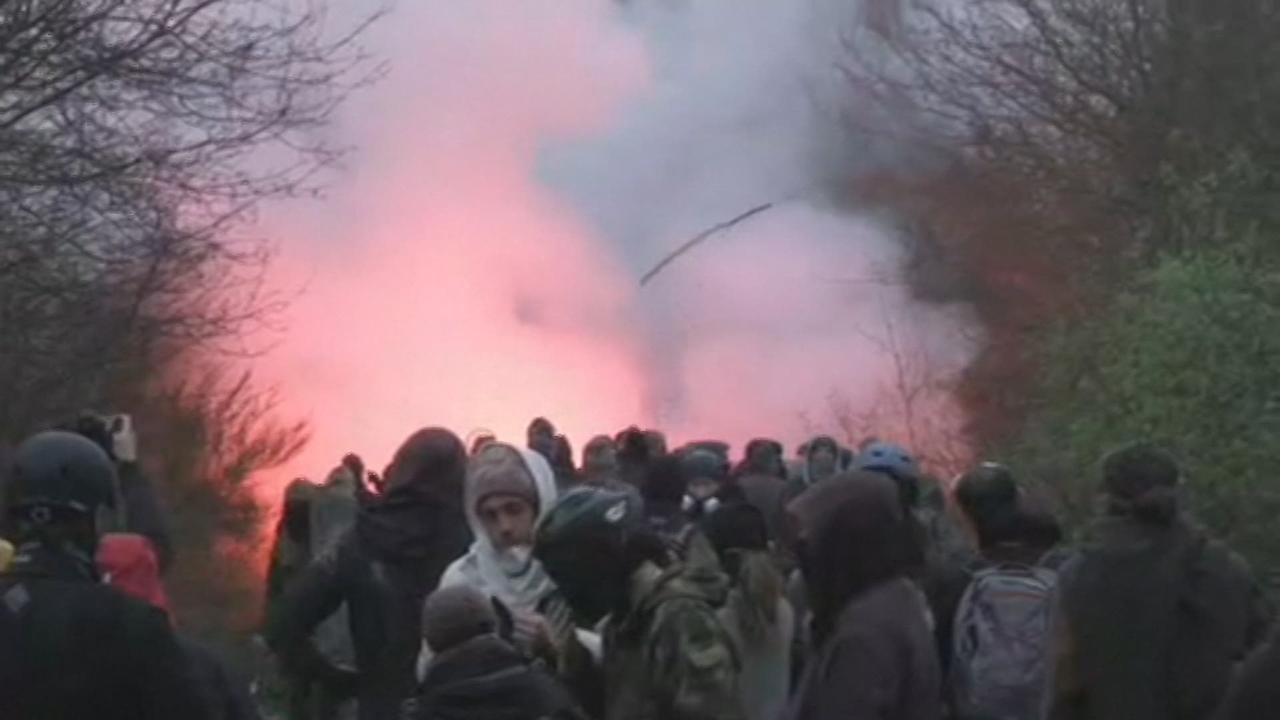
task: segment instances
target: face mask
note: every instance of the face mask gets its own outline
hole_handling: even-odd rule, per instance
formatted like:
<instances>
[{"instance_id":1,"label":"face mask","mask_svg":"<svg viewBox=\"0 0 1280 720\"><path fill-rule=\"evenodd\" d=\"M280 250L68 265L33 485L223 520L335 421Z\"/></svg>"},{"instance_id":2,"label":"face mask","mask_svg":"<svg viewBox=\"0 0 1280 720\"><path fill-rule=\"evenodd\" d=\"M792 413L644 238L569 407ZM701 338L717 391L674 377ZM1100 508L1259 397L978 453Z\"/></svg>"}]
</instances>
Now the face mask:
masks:
<instances>
[{"instance_id":1,"label":"face mask","mask_svg":"<svg viewBox=\"0 0 1280 720\"><path fill-rule=\"evenodd\" d=\"M592 625L611 612L619 603L620 596L625 597L627 590L627 575L620 567L617 548L605 543L598 543L590 548L580 548L566 556L562 547L551 557L543 556L542 561L556 583L560 592L579 620Z\"/></svg>"}]
</instances>

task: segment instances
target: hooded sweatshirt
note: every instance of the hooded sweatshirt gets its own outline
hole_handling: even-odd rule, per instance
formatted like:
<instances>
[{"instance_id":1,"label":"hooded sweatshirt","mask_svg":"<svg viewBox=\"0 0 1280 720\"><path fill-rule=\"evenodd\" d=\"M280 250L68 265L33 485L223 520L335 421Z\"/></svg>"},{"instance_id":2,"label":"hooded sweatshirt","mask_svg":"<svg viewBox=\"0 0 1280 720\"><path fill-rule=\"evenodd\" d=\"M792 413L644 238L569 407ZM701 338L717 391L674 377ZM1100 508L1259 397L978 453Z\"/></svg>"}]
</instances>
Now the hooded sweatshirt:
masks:
<instances>
[{"instance_id":1,"label":"hooded sweatshirt","mask_svg":"<svg viewBox=\"0 0 1280 720\"><path fill-rule=\"evenodd\" d=\"M825 448L833 450L836 454L836 465L832 477L840 474L842 468L846 466L843 460L840 446L834 439L827 436L817 436L805 444L798 472L786 482L785 496L783 501L784 505L803 494L807 490L826 478L819 478L814 474L812 466L812 456L817 449Z\"/></svg>"},{"instance_id":2,"label":"hooded sweatshirt","mask_svg":"<svg viewBox=\"0 0 1280 720\"><path fill-rule=\"evenodd\" d=\"M555 585L528 549L520 548L502 553L493 545L477 514L477 505L484 498L477 495L473 473L469 473L466 492L466 517L474 538L468 552L449 566L441 580L441 587L467 585L497 599L510 609L519 613L538 613L540 603L555 591ZM506 445L501 445L520 456L531 480L530 494L536 496L536 514L538 522L550 511L557 498L557 487L554 473L547 461L537 452ZM476 460L483 463L485 457L482 453ZM488 454L496 451L486 448Z\"/></svg>"},{"instance_id":3,"label":"hooded sweatshirt","mask_svg":"<svg viewBox=\"0 0 1280 720\"><path fill-rule=\"evenodd\" d=\"M408 720L541 720L548 718L559 720L577 720L581 718L568 692L540 666L532 665L514 648L494 634L482 634L436 655L427 671L417 696L406 714Z\"/></svg>"},{"instance_id":4,"label":"hooded sweatshirt","mask_svg":"<svg viewBox=\"0 0 1280 720\"><path fill-rule=\"evenodd\" d=\"M867 473L852 473L821 482L788 507L799 529L802 562L814 615L815 652L807 661L805 672L786 717L790 720L937 720L940 716L941 676L925 599L917 587L905 577L919 555L894 482L885 477Z\"/></svg>"},{"instance_id":5,"label":"hooded sweatshirt","mask_svg":"<svg viewBox=\"0 0 1280 720\"><path fill-rule=\"evenodd\" d=\"M105 583L121 591L168 613L170 609L169 599L159 575L159 566L157 554L148 539L140 535L120 533L106 535L100 540L96 555L98 567Z\"/></svg>"}]
</instances>

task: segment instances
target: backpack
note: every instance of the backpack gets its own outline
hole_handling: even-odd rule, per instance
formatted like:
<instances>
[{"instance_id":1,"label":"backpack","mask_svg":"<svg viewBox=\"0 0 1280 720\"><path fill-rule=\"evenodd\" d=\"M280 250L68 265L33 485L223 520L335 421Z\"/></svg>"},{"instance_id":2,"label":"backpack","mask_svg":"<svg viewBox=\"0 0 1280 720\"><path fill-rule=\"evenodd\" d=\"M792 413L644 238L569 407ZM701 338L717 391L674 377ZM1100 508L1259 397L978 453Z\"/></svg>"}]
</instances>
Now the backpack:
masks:
<instances>
[{"instance_id":1,"label":"backpack","mask_svg":"<svg viewBox=\"0 0 1280 720\"><path fill-rule=\"evenodd\" d=\"M1058 614L1058 574L1052 570L1015 564L1004 564L977 572L962 597L955 618L951 683L958 717L985 720L1040 720L1048 717L1053 691L1055 653L1053 646Z\"/></svg>"}]
</instances>

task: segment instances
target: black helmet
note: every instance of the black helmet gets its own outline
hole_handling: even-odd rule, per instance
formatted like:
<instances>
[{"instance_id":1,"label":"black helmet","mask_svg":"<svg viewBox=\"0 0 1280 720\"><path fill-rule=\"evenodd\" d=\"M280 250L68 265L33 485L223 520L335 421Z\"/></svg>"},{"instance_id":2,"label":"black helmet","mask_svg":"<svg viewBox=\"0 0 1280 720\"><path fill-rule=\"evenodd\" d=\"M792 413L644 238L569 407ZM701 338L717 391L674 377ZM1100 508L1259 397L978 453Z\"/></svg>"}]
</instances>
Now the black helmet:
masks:
<instances>
[{"instance_id":1,"label":"black helmet","mask_svg":"<svg viewBox=\"0 0 1280 720\"><path fill-rule=\"evenodd\" d=\"M82 435L65 431L46 431L30 437L20 445L14 454L9 478L5 488L8 512L13 512L36 507L90 514L103 507L114 507L116 474L115 465L102 448Z\"/></svg>"},{"instance_id":2,"label":"black helmet","mask_svg":"<svg viewBox=\"0 0 1280 720\"><path fill-rule=\"evenodd\" d=\"M561 498L541 521L537 530L534 554L557 585L565 600L582 622L594 623L610 611L626 593L626 579L634 569L635 559L630 551L635 532L644 525L639 508L633 505L626 494L594 488L584 487L572 490Z\"/></svg>"},{"instance_id":3,"label":"black helmet","mask_svg":"<svg viewBox=\"0 0 1280 720\"><path fill-rule=\"evenodd\" d=\"M574 545L584 538L602 539L611 537L620 540L625 536L627 530L642 522L639 510L631 501L627 494L597 488L581 487L568 492L556 503L538 525L535 546L544 550L554 546Z\"/></svg>"}]
</instances>

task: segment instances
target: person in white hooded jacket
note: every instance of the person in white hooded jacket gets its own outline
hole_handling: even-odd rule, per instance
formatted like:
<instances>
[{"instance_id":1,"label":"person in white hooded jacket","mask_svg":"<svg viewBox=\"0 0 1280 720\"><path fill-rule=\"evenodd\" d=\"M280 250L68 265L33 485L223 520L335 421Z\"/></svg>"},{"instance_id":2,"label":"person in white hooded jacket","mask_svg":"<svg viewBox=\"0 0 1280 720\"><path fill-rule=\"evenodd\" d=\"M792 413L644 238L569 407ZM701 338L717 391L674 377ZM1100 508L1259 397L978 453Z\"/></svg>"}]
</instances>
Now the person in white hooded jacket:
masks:
<instances>
[{"instance_id":1,"label":"person in white hooded jacket","mask_svg":"<svg viewBox=\"0 0 1280 720\"><path fill-rule=\"evenodd\" d=\"M449 566L442 578L440 587L470 586L495 599L512 614L514 642L527 654L538 654L547 649L551 639L551 631L545 614L558 612L547 605L562 605L554 595L557 588L531 553L537 523L554 505L557 495L554 473L545 458L536 452L497 442L485 446L469 463L464 490L465 512L475 538L468 552Z\"/></svg>"}]
</instances>

